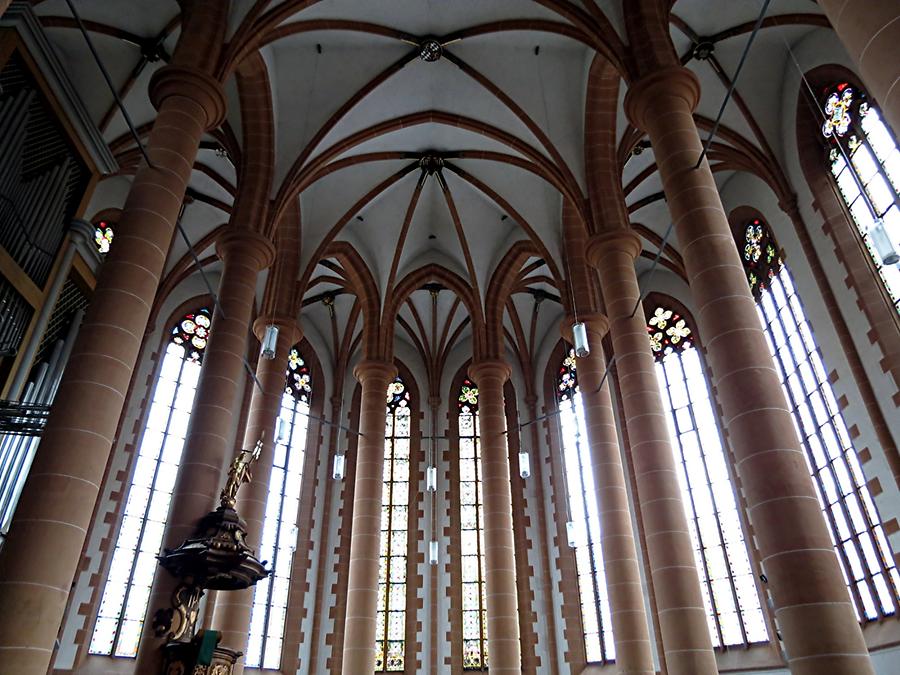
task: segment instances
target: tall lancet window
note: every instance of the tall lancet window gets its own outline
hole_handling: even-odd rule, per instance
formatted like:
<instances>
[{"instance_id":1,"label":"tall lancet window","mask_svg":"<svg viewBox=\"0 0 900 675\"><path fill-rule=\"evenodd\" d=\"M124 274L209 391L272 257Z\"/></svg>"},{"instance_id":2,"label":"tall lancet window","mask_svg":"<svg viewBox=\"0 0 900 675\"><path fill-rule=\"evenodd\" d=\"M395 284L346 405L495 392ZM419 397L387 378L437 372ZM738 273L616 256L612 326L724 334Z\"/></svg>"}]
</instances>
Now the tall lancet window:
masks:
<instances>
[{"instance_id":1,"label":"tall lancet window","mask_svg":"<svg viewBox=\"0 0 900 675\"><path fill-rule=\"evenodd\" d=\"M783 260L767 225L759 219L752 219L743 228L743 260L769 345L803 445L808 463L839 559L859 616L870 620L896 613L900 580L887 539L861 467L827 376L824 362L795 288L790 270Z\"/></svg>"},{"instance_id":2,"label":"tall lancet window","mask_svg":"<svg viewBox=\"0 0 900 675\"><path fill-rule=\"evenodd\" d=\"M89 649L90 653L126 657L136 656L151 587L157 566L156 556L160 550L172 492L178 471L196 389L202 359L207 343L211 321L209 311L204 308L183 316L173 328L162 361L145 425L139 444L136 462L126 504Z\"/></svg>"},{"instance_id":3,"label":"tall lancet window","mask_svg":"<svg viewBox=\"0 0 900 675\"><path fill-rule=\"evenodd\" d=\"M561 430L564 461L563 471L565 478L569 509L569 520L574 531L568 535L574 544L583 627L586 661L591 662L612 661L615 657L610 610L601 545L600 518L596 498L596 489L587 437L583 403L577 380L575 349L570 349L558 371L557 380L557 395L560 412L559 421Z\"/></svg>"},{"instance_id":4,"label":"tall lancet window","mask_svg":"<svg viewBox=\"0 0 900 675\"><path fill-rule=\"evenodd\" d=\"M405 653L408 531L409 527L410 453L410 428L411 424L410 393L401 378L397 377L388 387L382 503L378 602L377 611L375 672L403 672L405 668Z\"/></svg>"},{"instance_id":5,"label":"tall lancet window","mask_svg":"<svg viewBox=\"0 0 900 675\"><path fill-rule=\"evenodd\" d=\"M824 123L821 130L828 146L830 170L895 307L900 311L900 267L896 256L900 248L900 150L893 135L883 121L877 108L868 103L864 92L842 81L825 93L823 104Z\"/></svg>"},{"instance_id":6,"label":"tall lancet window","mask_svg":"<svg viewBox=\"0 0 900 675\"><path fill-rule=\"evenodd\" d=\"M463 652L462 663L465 670L480 670L488 667L484 545L484 519L480 435L478 408L479 388L467 377L463 381L457 397L459 446L461 557Z\"/></svg>"},{"instance_id":7,"label":"tall lancet window","mask_svg":"<svg viewBox=\"0 0 900 675\"><path fill-rule=\"evenodd\" d=\"M297 542L297 519L302 481L302 471L306 447L311 393L311 379L309 369L295 347L290 351L285 384L276 431L276 443L259 551L259 559L268 561L268 566L274 570L273 575L255 585L246 663L247 667L280 668L283 641L288 601L291 569Z\"/></svg>"},{"instance_id":8,"label":"tall lancet window","mask_svg":"<svg viewBox=\"0 0 900 675\"><path fill-rule=\"evenodd\" d=\"M678 475L714 646L722 647L767 641L767 633L747 548L738 514L736 501L701 359L695 346L693 334L685 319L668 306L656 306L647 325L652 349L655 355L658 380L664 402L668 404L670 433L678 471Z\"/></svg>"}]
</instances>

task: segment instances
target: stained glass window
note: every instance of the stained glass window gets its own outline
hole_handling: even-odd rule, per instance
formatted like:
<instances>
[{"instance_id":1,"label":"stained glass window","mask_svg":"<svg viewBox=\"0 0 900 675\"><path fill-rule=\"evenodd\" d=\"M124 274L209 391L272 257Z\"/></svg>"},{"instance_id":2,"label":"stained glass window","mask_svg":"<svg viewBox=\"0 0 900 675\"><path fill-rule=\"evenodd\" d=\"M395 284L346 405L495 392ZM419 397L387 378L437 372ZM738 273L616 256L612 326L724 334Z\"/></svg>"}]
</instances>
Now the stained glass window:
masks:
<instances>
[{"instance_id":1,"label":"stained glass window","mask_svg":"<svg viewBox=\"0 0 900 675\"><path fill-rule=\"evenodd\" d=\"M826 90L823 105L824 120L822 134L827 148L830 170L867 249L895 307L900 311L900 261L895 253L900 250L900 150L892 133L883 121L877 108L869 104L864 92L844 82Z\"/></svg>"},{"instance_id":2,"label":"stained glass window","mask_svg":"<svg viewBox=\"0 0 900 675\"><path fill-rule=\"evenodd\" d=\"M274 456L258 557L267 562L274 574L255 585L246 662L247 666L278 670L280 666L293 557L297 542L297 520L302 479L302 471L307 439L311 385L310 371L296 347L289 352L285 384L278 421Z\"/></svg>"},{"instance_id":3,"label":"stained glass window","mask_svg":"<svg viewBox=\"0 0 900 675\"><path fill-rule=\"evenodd\" d=\"M571 348L557 373L557 395L560 412L559 422L561 427L564 462L563 470L568 494L570 520L575 528L574 536L576 564L581 611L584 633L585 654L587 662L602 662L614 660L615 656L610 610L601 545L600 519L589 447L586 436L583 399L578 386L575 351Z\"/></svg>"},{"instance_id":4,"label":"stained glass window","mask_svg":"<svg viewBox=\"0 0 900 675\"><path fill-rule=\"evenodd\" d=\"M108 253L114 237L114 231L111 225L104 221L100 221L95 225L94 241L100 254L104 254Z\"/></svg>"},{"instance_id":5,"label":"stained glass window","mask_svg":"<svg viewBox=\"0 0 900 675\"><path fill-rule=\"evenodd\" d=\"M478 387L467 377L463 381L457 396L459 448L461 545L460 550L462 591L463 668L467 670L479 670L488 668L484 544L484 518L479 418L478 413Z\"/></svg>"},{"instance_id":6,"label":"stained glass window","mask_svg":"<svg viewBox=\"0 0 900 675\"><path fill-rule=\"evenodd\" d=\"M401 378L397 377L388 386L386 397L387 406L384 472L383 481L378 599L377 611L375 672L401 672L405 671L407 574L410 480L410 393Z\"/></svg>"},{"instance_id":7,"label":"stained glass window","mask_svg":"<svg viewBox=\"0 0 900 675\"><path fill-rule=\"evenodd\" d=\"M748 552L738 514L736 500L701 360L694 343L694 336L686 320L668 306L657 306L650 318L648 327L662 397L669 411L667 419L678 471L678 477L692 542L710 631L715 646L722 647L767 641L767 632Z\"/></svg>"},{"instance_id":8,"label":"stained glass window","mask_svg":"<svg viewBox=\"0 0 900 675\"><path fill-rule=\"evenodd\" d=\"M204 308L186 315L171 329L137 454L137 460L126 504L89 649L90 653L128 657L136 656L151 587L157 566L155 557L160 550L172 492L180 463L185 437L193 405L200 366L209 335L210 312Z\"/></svg>"},{"instance_id":9,"label":"stained glass window","mask_svg":"<svg viewBox=\"0 0 900 675\"><path fill-rule=\"evenodd\" d=\"M832 537L858 616L873 620L885 615L896 613L900 581L891 550L826 372L825 364L795 288L790 270L778 254L776 264L770 268L768 286L757 294L759 316L792 412L793 417ZM775 245L768 227L761 220L754 220L755 225L763 229L765 238ZM749 275L754 261L745 254L744 263Z\"/></svg>"}]
</instances>

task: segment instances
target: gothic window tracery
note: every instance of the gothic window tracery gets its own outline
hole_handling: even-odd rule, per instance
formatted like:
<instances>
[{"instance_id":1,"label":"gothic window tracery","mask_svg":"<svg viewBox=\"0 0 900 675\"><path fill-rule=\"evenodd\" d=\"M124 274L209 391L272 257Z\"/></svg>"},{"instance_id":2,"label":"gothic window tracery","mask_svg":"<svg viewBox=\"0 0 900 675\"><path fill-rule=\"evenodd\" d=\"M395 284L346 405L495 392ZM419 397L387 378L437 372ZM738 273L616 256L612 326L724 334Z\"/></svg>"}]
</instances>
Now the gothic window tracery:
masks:
<instances>
[{"instance_id":1,"label":"gothic window tracery","mask_svg":"<svg viewBox=\"0 0 900 675\"><path fill-rule=\"evenodd\" d=\"M151 587L157 566L155 558L161 547L172 491L178 471L203 356L209 337L211 318L209 310L203 308L183 316L172 329L159 372L137 454L137 459L100 606L89 646L90 653L126 657L136 656Z\"/></svg>"},{"instance_id":2,"label":"gothic window tracery","mask_svg":"<svg viewBox=\"0 0 900 675\"><path fill-rule=\"evenodd\" d=\"M463 668L467 670L480 670L488 667L484 545L484 516L482 480L480 432L478 409L479 392L477 385L465 377L457 394L459 447L461 556L463 653L462 660Z\"/></svg>"},{"instance_id":3,"label":"gothic window tracery","mask_svg":"<svg viewBox=\"0 0 900 675\"><path fill-rule=\"evenodd\" d=\"M767 641L767 633L750 559L737 509L737 504L701 360L694 342L694 334L686 320L670 307L658 304L651 315L647 328L656 361L656 369L662 398L669 412L667 419L678 471L678 478L692 542L711 635L715 646L722 647Z\"/></svg>"},{"instance_id":4,"label":"gothic window tracery","mask_svg":"<svg viewBox=\"0 0 900 675\"><path fill-rule=\"evenodd\" d=\"M258 557L267 561L274 574L255 585L246 661L248 668L280 669L287 612L292 563L297 543L297 519L298 515L312 391L310 370L295 346L289 353L285 377L285 385L276 430L276 440Z\"/></svg>"},{"instance_id":5,"label":"gothic window tracery","mask_svg":"<svg viewBox=\"0 0 900 675\"><path fill-rule=\"evenodd\" d=\"M411 395L402 378L397 377L389 384L386 394L387 411L385 437L385 453L382 501L380 558L377 615L375 672L403 672L405 668L408 531L409 527Z\"/></svg>"},{"instance_id":6,"label":"gothic window tracery","mask_svg":"<svg viewBox=\"0 0 900 675\"><path fill-rule=\"evenodd\" d=\"M573 535L586 662L607 662L615 659L612 625L601 544L600 516L595 498L596 486L586 434L586 426L583 400L578 384L575 351L571 347L558 370L556 379L564 462L563 472L566 483L570 521L574 528Z\"/></svg>"},{"instance_id":7,"label":"gothic window tracery","mask_svg":"<svg viewBox=\"0 0 900 675\"><path fill-rule=\"evenodd\" d=\"M877 107L870 105L864 92L845 82L839 82L825 92L822 107L824 118L821 133L827 149L830 172L858 230L864 244L895 308L900 312L900 261L896 258L900 247L900 150L891 131L884 122Z\"/></svg>"},{"instance_id":8,"label":"gothic window tracery","mask_svg":"<svg viewBox=\"0 0 900 675\"><path fill-rule=\"evenodd\" d=\"M779 255L769 270L769 283L755 292L760 320L794 419L817 492L858 616L870 620L896 613L900 580L891 550L855 450L829 381L824 361L795 287L790 270ZM770 228L758 218L751 223L762 229L766 240L777 250ZM744 265L752 284L753 260L744 256ZM836 121L834 133L840 133L840 126Z\"/></svg>"}]
</instances>

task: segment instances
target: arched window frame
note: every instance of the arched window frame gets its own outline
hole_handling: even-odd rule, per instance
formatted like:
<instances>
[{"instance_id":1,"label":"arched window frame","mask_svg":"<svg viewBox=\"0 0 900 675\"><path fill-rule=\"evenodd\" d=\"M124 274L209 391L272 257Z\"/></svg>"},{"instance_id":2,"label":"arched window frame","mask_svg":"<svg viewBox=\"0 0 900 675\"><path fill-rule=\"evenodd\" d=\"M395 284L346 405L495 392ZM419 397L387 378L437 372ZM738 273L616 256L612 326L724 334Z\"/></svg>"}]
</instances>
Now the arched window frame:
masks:
<instances>
[{"instance_id":1,"label":"arched window frame","mask_svg":"<svg viewBox=\"0 0 900 675\"><path fill-rule=\"evenodd\" d=\"M667 416L680 485L714 646L720 650L768 641L768 629L754 570L754 558L741 514L741 504L734 488L727 450L722 438L706 369L696 341L696 330L693 322L676 302L660 294L652 294L645 303L648 320L647 330L655 360L660 390ZM738 627L723 625L723 614L734 614Z\"/></svg>"},{"instance_id":2,"label":"arched window frame","mask_svg":"<svg viewBox=\"0 0 900 675\"><path fill-rule=\"evenodd\" d=\"M310 407L312 395L312 376L310 368L300 353L300 346L296 345L289 351L278 423L284 433L276 438L272 470L258 554L259 558L267 562L274 574L254 586L248 645L245 663L247 668L279 669L281 666L294 560L299 531L298 522L301 492L304 481L304 468L310 432Z\"/></svg>"},{"instance_id":3,"label":"arched window frame","mask_svg":"<svg viewBox=\"0 0 900 675\"><path fill-rule=\"evenodd\" d=\"M469 377L463 377L454 388L450 398L455 414L453 418L453 432L458 446L455 454L457 461L456 473L457 479L453 489L457 496L454 503L457 514L458 531L453 533L454 538L459 537L458 553L459 559L459 605L454 611L460 626L460 644L452 647L460 653L460 669L479 671L488 669L484 550L484 512L481 473L480 425L478 415L478 386ZM470 483L475 487L465 487Z\"/></svg>"},{"instance_id":4,"label":"arched window frame","mask_svg":"<svg viewBox=\"0 0 900 675\"><path fill-rule=\"evenodd\" d=\"M900 149L892 132L881 118L876 106L870 104L865 89L845 80L839 80L824 88L819 100L820 112L823 117L821 136L827 155L826 160L831 177L890 300L896 311L900 312L900 267L896 262L885 264L877 243L878 236L887 237L896 253L900 248Z\"/></svg>"},{"instance_id":5,"label":"arched window frame","mask_svg":"<svg viewBox=\"0 0 900 675\"><path fill-rule=\"evenodd\" d=\"M733 231L752 292L756 301L761 324L781 381L816 490L858 618L870 621L896 614L900 597L900 577L864 473L827 374L825 363L793 281L793 277L769 225L757 213L733 224ZM762 249L752 245L750 240L758 238L766 244Z\"/></svg>"},{"instance_id":6,"label":"arched window frame","mask_svg":"<svg viewBox=\"0 0 900 675\"><path fill-rule=\"evenodd\" d=\"M140 638L150 590L157 567L155 557L161 546L171 498L195 396L200 367L211 324L211 313L205 306L191 311L180 310L173 315L179 317L165 334L153 383L145 401L146 408L122 516L118 528L88 646L88 654L134 659ZM135 481L152 476L145 504ZM150 427L155 424L161 439L156 443ZM135 580L138 570L144 570L145 579L139 584ZM174 356L179 349L186 353L177 363ZM166 376L177 369L174 379ZM133 537L134 550L127 546ZM171 465L161 473L161 465ZM159 461L167 454L169 462ZM165 420L155 420L165 414ZM150 518L151 509L156 518Z\"/></svg>"},{"instance_id":7,"label":"arched window frame","mask_svg":"<svg viewBox=\"0 0 900 675\"><path fill-rule=\"evenodd\" d=\"M828 153L822 134L822 113L819 97L826 88L837 82L848 82L857 87L861 84L855 73L836 63L827 63L806 71L803 80L797 87L796 120L796 140L801 171L810 195L805 195L801 183L797 211L788 200L784 205L793 220L802 222L806 216L806 203L815 212L809 215L813 221L822 223L822 230L828 239L821 247L814 246L819 240L814 239L803 245L822 258L823 278L819 284L828 283L834 287L835 298L855 339L863 343L871 343L885 354L900 353L900 315L893 310L887 290L879 277L871 256L865 248L857 228L829 170ZM894 386L900 386L900 359L887 359L858 365L874 383L885 374L893 380ZM843 300L845 286L852 292Z\"/></svg>"},{"instance_id":8,"label":"arched window frame","mask_svg":"<svg viewBox=\"0 0 900 675\"><path fill-rule=\"evenodd\" d=\"M418 493L412 446L413 423L411 406L412 396L404 378L398 375L389 385L386 394L386 413L384 476L382 503L378 607L377 611L375 672L405 672L410 662L409 601L411 587L410 560L413 556L411 546L411 534L417 530L413 499ZM399 546L401 553L396 552Z\"/></svg>"},{"instance_id":9,"label":"arched window frame","mask_svg":"<svg viewBox=\"0 0 900 675\"><path fill-rule=\"evenodd\" d=\"M573 526L576 545L571 547L574 552L585 662L604 664L615 661L615 647L612 630L612 621L601 544L600 514L594 493L596 482L593 472L583 402L577 378L577 361L574 349L565 345L565 352L555 374L556 403L561 413L555 424L560 445L558 469L565 484L563 497L568 499L566 504L558 505L565 508L567 517Z\"/></svg>"}]
</instances>

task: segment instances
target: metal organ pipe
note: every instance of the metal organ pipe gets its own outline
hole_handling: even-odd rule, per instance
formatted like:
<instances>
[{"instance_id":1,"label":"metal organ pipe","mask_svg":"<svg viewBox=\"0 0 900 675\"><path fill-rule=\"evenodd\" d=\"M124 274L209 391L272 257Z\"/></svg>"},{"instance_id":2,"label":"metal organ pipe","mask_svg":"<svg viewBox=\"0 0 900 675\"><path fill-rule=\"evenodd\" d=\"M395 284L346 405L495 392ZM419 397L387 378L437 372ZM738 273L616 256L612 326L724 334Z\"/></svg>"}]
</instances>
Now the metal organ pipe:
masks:
<instances>
[{"instance_id":1,"label":"metal organ pipe","mask_svg":"<svg viewBox=\"0 0 900 675\"><path fill-rule=\"evenodd\" d=\"M7 435L0 439L0 537L5 536L40 440L38 436L19 436ZM80 309L74 314L65 339L57 341L49 359L37 367L31 382L26 385L22 401L39 405L48 405L52 403L60 383L84 315L84 310Z\"/></svg>"}]
</instances>

